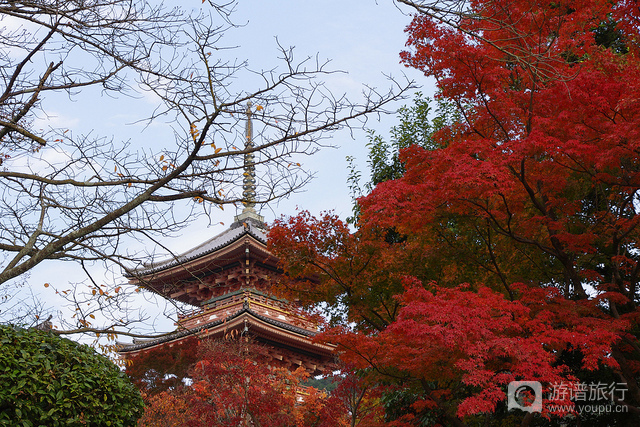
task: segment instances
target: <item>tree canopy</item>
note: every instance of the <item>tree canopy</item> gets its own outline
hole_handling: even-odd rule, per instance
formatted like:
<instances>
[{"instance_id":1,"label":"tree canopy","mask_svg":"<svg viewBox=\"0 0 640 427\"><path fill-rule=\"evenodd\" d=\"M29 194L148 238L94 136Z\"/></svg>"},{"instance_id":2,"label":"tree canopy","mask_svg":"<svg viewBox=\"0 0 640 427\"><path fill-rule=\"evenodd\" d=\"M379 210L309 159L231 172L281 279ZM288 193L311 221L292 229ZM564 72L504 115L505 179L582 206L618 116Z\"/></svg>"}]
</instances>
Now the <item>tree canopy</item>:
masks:
<instances>
[{"instance_id":1,"label":"tree canopy","mask_svg":"<svg viewBox=\"0 0 640 427\"><path fill-rule=\"evenodd\" d=\"M638 165L638 70L638 9L631 2L585 1L544 3L525 1L429 2L400 0L415 13L401 61L436 79L439 99L455 105L458 118L432 133L429 146L417 140L398 149L400 172L378 181L370 193L359 199L357 229L354 233L334 215L314 218L307 213L278 221L271 230L272 246L291 278L282 286L311 305L324 299L346 308L347 316L332 319L343 327L330 330L325 338L341 345L344 359L378 375L382 383L394 382L405 397L405 411L393 411L401 425L468 425L478 422L515 422L530 425L536 414L506 411L507 385L513 381L539 381L545 389L541 416L553 421L568 416L580 418L581 425L628 425L640 415L638 320L638 196L640 188ZM553 384L565 384L571 393L604 381L624 390L616 395L612 389L601 404L617 405L619 414L581 415L579 405L599 402L553 399Z\"/></svg>"},{"instance_id":2,"label":"tree canopy","mask_svg":"<svg viewBox=\"0 0 640 427\"><path fill-rule=\"evenodd\" d=\"M347 425L347 403L337 395L331 398L325 393L314 388L305 386L304 381L308 375L303 367L293 372L270 362L268 348L245 337L236 337L222 340L189 341L178 348L162 346L161 351L150 351L132 359L127 371L137 384L146 383L142 388L146 397L147 405L139 426L155 426L160 424L170 426L236 426L240 425L267 426L326 427ZM195 356L188 365L185 376L179 378L174 375L171 363L159 364L167 368L162 374L177 378L169 388L165 383L150 383L147 372L158 372L153 356L163 352L167 353L186 362L185 350L195 350Z\"/></svg>"}]
</instances>

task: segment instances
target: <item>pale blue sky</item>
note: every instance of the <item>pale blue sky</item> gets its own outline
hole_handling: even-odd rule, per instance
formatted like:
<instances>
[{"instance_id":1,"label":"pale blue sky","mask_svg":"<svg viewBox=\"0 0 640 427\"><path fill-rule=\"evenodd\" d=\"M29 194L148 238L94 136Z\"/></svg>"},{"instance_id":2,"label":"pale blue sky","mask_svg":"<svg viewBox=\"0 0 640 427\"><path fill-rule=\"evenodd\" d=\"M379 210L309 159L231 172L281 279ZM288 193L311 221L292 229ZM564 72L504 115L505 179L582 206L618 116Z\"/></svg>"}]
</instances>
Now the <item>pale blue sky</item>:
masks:
<instances>
[{"instance_id":1,"label":"pale blue sky","mask_svg":"<svg viewBox=\"0 0 640 427\"><path fill-rule=\"evenodd\" d=\"M430 95L433 89L428 80L418 71L406 68L400 64L399 55L406 41L404 30L411 18L391 1L360 0L292 1L249 0L240 2L237 8L236 23L246 23L245 27L236 30L241 41L236 54L248 58L250 67L267 68L276 63L275 57L278 53L275 38L284 46L294 46L297 58L317 55L322 60L330 60L329 68L345 72L326 77L327 86L336 94L346 93L357 101L365 84L384 90L391 86L386 75L402 80L408 78L423 86L422 91ZM344 130L334 134L331 142L337 149L325 149L304 161L305 166L316 174L317 178L300 194L296 194L276 205L263 208L262 212L269 222L277 215L294 213L296 206L316 213L325 209L334 209L343 217L350 214L351 205L347 183L347 167L346 156L355 156L364 170L366 166L365 135L362 131L351 132ZM394 122L393 116L372 116L366 126L385 134ZM401 107L401 101L390 108ZM232 41L231 33L225 40Z\"/></svg>"}]
</instances>

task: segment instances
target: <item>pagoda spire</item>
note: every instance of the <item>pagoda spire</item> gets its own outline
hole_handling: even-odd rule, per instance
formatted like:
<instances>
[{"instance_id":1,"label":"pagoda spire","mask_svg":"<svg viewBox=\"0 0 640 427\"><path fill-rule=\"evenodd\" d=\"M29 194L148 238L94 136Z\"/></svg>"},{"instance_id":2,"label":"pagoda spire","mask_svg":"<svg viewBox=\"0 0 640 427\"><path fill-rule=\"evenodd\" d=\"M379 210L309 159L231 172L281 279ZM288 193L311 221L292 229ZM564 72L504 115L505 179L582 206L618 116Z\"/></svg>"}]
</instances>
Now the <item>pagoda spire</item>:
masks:
<instances>
[{"instance_id":1,"label":"pagoda spire","mask_svg":"<svg viewBox=\"0 0 640 427\"><path fill-rule=\"evenodd\" d=\"M243 193L243 200L244 208L242 213L234 218L234 223L242 223L249 219L257 220L262 225L264 222L264 217L258 214L255 209L256 202L256 185L255 162L255 157L254 152L248 152L244 154ZM246 114L247 116L245 131L245 150L251 150L255 147L253 139L252 108L252 104L250 100L247 104Z\"/></svg>"},{"instance_id":2,"label":"pagoda spire","mask_svg":"<svg viewBox=\"0 0 640 427\"><path fill-rule=\"evenodd\" d=\"M242 213L251 211L255 212L256 183L255 174L255 160L253 152L249 152L244 155L244 168L243 191L244 202L245 207ZM247 104L247 108L246 112L247 116L245 136L246 134L245 150L249 150L254 148L253 137L253 129L251 117L252 113L251 108L252 104L249 100Z\"/></svg>"}]
</instances>

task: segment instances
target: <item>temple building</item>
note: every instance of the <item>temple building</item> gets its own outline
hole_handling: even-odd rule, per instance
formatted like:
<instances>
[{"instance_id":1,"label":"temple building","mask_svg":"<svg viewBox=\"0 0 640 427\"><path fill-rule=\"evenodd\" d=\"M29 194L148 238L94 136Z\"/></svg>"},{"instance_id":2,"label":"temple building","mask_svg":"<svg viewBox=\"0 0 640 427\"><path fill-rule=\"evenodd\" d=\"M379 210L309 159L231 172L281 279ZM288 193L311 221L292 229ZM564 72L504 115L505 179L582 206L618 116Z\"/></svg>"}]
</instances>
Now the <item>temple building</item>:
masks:
<instances>
[{"instance_id":1,"label":"temple building","mask_svg":"<svg viewBox=\"0 0 640 427\"><path fill-rule=\"evenodd\" d=\"M295 370L302 365L311 375L320 375L331 369L334 347L326 344L315 343L312 339L318 332L317 325L299 311L295 303L276 298L272 293L272 288L282 273L278 268L278 260L267 250L264 218L255 211L256 188L254 154L248 152L244 157L243 198L245 202L244 210L237 216L229 229L184 253L161 262L147 265L128 276L129 282L169 299L193 306L193 310L187 314L178 316L175 332L156 339L144 340L135 340L133 344L121 345L119 353L126 358L159 346L170 346L195 334L201 338L221 339L227 336L241 336L246 334L267 347L271 364ZM247 109L246 149L254 148L250 104Z\"/></svg>"}]
</instances>

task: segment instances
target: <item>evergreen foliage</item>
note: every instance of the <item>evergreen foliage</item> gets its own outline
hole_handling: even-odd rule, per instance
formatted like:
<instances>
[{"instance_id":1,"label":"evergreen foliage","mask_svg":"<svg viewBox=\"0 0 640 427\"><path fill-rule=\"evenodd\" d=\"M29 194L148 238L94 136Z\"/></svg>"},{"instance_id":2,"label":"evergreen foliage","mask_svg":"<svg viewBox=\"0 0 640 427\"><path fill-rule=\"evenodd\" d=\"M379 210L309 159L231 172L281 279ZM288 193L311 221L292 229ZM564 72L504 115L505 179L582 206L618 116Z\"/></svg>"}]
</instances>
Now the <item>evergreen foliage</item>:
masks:
<instances>
[{"instance_id":1,"label":"evergreen foliage","mask_svg":"<svg viewBox=\"0 0 640 427\"><path fill-rule=\"evenodd\" d=\"M0 329L0 426L45 426L49 427L64 426L134 426L142 413L143 405L140 394L115 364L89 347L47 332L31 329L24 329L3 325Z\"/></svg>"}]
</instances>

